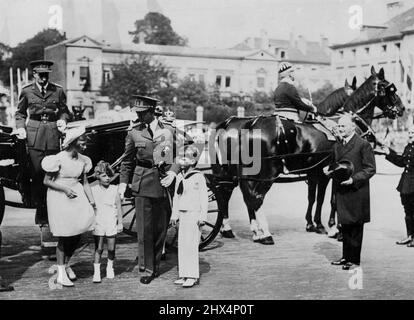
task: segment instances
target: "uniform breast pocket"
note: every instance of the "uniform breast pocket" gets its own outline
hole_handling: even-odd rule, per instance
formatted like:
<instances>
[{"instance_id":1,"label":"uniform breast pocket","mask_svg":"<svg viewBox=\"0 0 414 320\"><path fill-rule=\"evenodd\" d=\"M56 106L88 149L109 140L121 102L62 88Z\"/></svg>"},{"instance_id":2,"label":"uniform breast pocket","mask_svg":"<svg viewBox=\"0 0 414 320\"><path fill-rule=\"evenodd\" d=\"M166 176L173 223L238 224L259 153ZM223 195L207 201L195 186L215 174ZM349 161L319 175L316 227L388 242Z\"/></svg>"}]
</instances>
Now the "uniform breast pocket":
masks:
<instances>
[{"instance_id":1,"label":"uniform breast pocket","mask_svg":"<svg viewBox=\"0 0 414 320\"><path fill-rule=\"evenodd\" d=\"M146 148L146 143L142 141L139 141L135 143L135 147L136 147L139 154L143 153Z\"/></svg>"}]
</instances>

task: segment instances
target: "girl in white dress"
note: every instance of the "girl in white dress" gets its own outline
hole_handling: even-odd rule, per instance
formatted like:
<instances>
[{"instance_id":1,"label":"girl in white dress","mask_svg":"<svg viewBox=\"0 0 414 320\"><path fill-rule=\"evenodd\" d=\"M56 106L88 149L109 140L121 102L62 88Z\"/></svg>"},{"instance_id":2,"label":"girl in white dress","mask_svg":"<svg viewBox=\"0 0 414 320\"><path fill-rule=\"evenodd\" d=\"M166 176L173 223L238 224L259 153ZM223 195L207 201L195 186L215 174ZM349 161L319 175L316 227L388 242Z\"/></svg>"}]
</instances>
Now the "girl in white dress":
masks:
<instances>
[{"instance_id":1,"label":"girl in white dress","mask_svg":"<svg viewBox=\"0 0 414 320\"><path fill-rule=\"evenodd\" d=\"M93 283L101 283L100 264L103 251L104 238L107 237L108 257L106 272L106 277L113 280L114 276L113 262L115 257L116 234L122 232L123 228L122 219L122 211L121 200L117 190L118 190L117 186L110 184L111 178L115 175L108 162L100 161L95 168L95 175L98 180L98 184L92 186L92 192L96 205L96 220L93 233L95 238L94 271Z\"/></svg>"},{"instance_id":2,"label":"girl in white dress","mask_svg":"<svg viewBox=\"0 0 414 320\"><path fill-rule=\"evenodd\" d=\"M74 286L71 280L75 280L76 276L71 268L67 267L69 261L79 242L81 235L87 231L92 230L94 222L94 215L93 210L94 202L90 187L87 178L87 173L92 169L92 163L89 157L83 155L79 152L84 151L85 141L79 138L86 132L84 128L70 129L66 134L66 137L62 145L63 151L55 155L45 157L41 164L43 169L46 173L44 180L44 184L48 187L47 196L47 205L50 229L54 236L58 238L58 243L56 251L58 270L57 283L66 286ZM79 178L83 180L83 185L79 182Z\"/></svg>"},{"instance_id":3,"label":"girl in white dress","mask_svg":"<svg viewBox=\"0 0 414 320\"><path fill-rule=\"evenodd\" d=\"M200 227L202 227L207 217L208 207L208 194L207 187L204 175L200 171L195 169L196 164L199 157L199 151L195 145L189 145L184 152L184 157L179 157L178 162L181 167L181 173L177 175L171 221L172 225L176 225L178 220L180 221L179 225L178 240L178 261L179 279L173 283L180 284L184 287L191 287L199 282L199 254L198 250L200 238Z\"/></svg>"}]
</instances>

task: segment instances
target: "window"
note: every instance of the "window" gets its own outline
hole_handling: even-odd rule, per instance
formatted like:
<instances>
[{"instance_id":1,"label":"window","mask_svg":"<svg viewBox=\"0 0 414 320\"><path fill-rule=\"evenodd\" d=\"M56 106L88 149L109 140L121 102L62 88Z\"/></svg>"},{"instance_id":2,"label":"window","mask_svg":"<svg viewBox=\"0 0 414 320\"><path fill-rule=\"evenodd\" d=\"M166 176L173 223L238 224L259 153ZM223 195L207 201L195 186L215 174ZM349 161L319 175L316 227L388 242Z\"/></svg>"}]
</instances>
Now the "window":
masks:
<instances>
[{"instance_id":1,"label":"window","mask_svg":"<svg viewBox=\"0 0 414 320\"><path fill-rule=\"evenodd\" d=\"M104 70L103 73L103 83L106 84L110 81L110 70Z\"/></svg>"},{"instance_id":2,"label":"window","mask_svg":"<svg viewBox=\"0 0 414 320\"><path fill-rule=\"evenodd\" d=\"M216 78L216 85L220 87L221 87L221 82L222 78L221 75L217 75Z\"/></svg>"},{"instance_id":3,"label":"window","mask_svg":"<svg viewBox=\"0 0 414 320\"><path fill-rule=\"evenodd\" d=\"M198 80L200 83L204 83L205 81L205 79L204 74L199 74Z\"/></svg>"},{"instance_id":4,"label":"window","mask_svg":"<svg viewBox=\"0 0 414 320\"><path fill-rule=\"evenodd\" d=\"M281 59L284 59L286 55L285 51L281 51L280 55Z\"/></svg>"},{"instance_id":5,"label":"window","mask_svg":"<svg viewBox=\"0 0 414 320\"><path fill-rule=\"evenodd\" d=\"M352 49L352 54L355 59L356 56L356 49Z\"/></svg>"},{"instance_id":6,"label":"window","mask_svg":"<svg viewBox=\"0 0 414 320\"><path fill-rule=\"evenodd\" d=\"M189 77L190 81L194 82L195 80L195 75L193 74L189 74Z\"/></svg>"},{"instance_id":7,"label":"window","mask_svg":"<svg viewBox=\"0 0 414 320\"><path fill-rule=\"evenodd\" d=\"M368 47L367 47L363 50L365 50L365 54L368 55L369 55L370 48Z\"/></svg>"},{"instance_id":8,"label":"window","mask_svg":"<svg viewBox=\"0 0 414 320\"><path fill-rule=\"evenodd\" d=\"M265 86L265 78L263 77L258 77L257 80L257 87L260 88L264 88Z\"/></svg>"},{"instance_id":9,"label":"window","mask_svg":"<svg viewBox=\"0 0 414 320\"><path fill-rule=\"evenodd\" d=\"M398 50L400 50L401 44L399 43L395 43L395 47L396 46Z\"/></svg>"},{"instance_id":10,"label":"window","mask_svg":"<svg viewBox=\"0 0 414 320\"><path fill-rule=\"evenodd\" d=\"M342 50L340 50L339 53L340 58L343 59L344 57L344 51Z\"/></svg>"},{"instance_id":11,"label":"window","mask_svg":"<svg viewBox=\"0 0 414 320\"><path fill-rule=\"evenodd\" d=\"M225 81L225 87L228 88L231 86L231 78L230 76L226 76Z\"/></svg>"},{"instance_id":12,"label":"window","mask_svg":"<svg viewBox=\"0 0 414 320\"><path fill-rule=\"evenodd\" d=\"M387 45L382 45L382 51L383 53L387 52Z\"/></svg>"},{"instance_id":13,"label":"window","mask_svg":"<svg viewBox=\"0 0 414 320\"><path fill-rule=\"evenodd\" d=\"M82 87L82 91L89 91L91 86L90 81L90 77L89 66L80 66L80 86Z\"/></svg>"}]
</instances>

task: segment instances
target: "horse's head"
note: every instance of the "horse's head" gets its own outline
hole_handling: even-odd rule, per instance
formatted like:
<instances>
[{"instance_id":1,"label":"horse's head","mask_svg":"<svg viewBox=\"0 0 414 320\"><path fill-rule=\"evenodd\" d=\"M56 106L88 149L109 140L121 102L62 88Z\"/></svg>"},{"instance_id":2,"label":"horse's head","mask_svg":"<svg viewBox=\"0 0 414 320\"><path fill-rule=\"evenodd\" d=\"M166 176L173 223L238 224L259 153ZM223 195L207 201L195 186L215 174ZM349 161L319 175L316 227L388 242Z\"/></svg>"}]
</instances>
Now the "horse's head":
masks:
<instances>
[{"instance_id":1,"label":"horse's head","mask_svg":"<svg viewBox=\"0 0 414 320\"><path fill-rule=\"evenodd\" d=\"M394 84L385 79L384 69L382 67L377 74L373 66L371 69L373 88L374 86L375 100L375 105L382 110L385 117L392 119L394 119L398 116L402 116L405 108L400 98L397 94L397 90Z\"/></svg>"}]
</instances>

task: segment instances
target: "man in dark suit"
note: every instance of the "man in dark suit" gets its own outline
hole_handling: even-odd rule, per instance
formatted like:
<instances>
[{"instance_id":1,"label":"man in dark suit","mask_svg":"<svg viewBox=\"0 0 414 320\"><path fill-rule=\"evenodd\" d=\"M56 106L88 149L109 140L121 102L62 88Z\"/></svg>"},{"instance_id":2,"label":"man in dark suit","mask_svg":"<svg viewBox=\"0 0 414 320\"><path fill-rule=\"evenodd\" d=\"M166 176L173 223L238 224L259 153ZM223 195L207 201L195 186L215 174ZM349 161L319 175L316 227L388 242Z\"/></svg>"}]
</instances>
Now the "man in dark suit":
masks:
<instances>
[{"instance_id":1,"label":"man in dark suit","mask_svg":"<svg viewBox=\"0 0 414 320\"><path fill-rule=\"evenodd\" d=\"M41 61L34 61L30 63L33 71L34 82L23 87L19 99L18 106L15 116L18 138L23 139L27 139L27 146L31 162L32 184L32 200L37 207L35 219L36 224L40 225L44 225L48 224L47 210L46 205L46 189L43 183L44 174L41 168L41 162L45 156L58 153L60 150L60 131L63 131L70 116L70 112L66 104L66 96L62 87L54 83L49 82L49 75L53 62L40 60ZM29 119L26 125L27 116Z\"/></svg>"},{"instance_id":2,"label":"man in dark suit","mask_svg":"<svg viewBox=\"0 0 414 320\"><path fill-rule=\"evenodd\" d=\"M171 125L162 123L156 119L154 114L157 100L152 98L136 95L134 108L138 116L138 122L128 133L126 137L124 159L121 164L119 193L123 196L127 185L132 178L131 190L135 199L136 221L138 241L138 256L139 268L141 272L147 271L147 276L140 277L141 283L148 284L159 275L159 268L162 252L167 230L167 225L171 208L166 188L170 186L179 170L179 166L173 163L173 158L166 159L165 175L159 170L160 158L156 153L162 145L173 151L174 129Z\"/></svg>"},{"instance_id":3,"label":"man in dark suit","mask_svg":"<svg viewBox=\"0 0 414 320\"><path fill-rule=\"evenodd\" d=\"M376 172L376 167L374 154L370 144L355 133L355 124L351 115L343 115L338 122L338 132L342 139L334 145L334 162L347 160L353 164L354 172L350 178L338 184L335 189L337 202L338 222L342 226L343 240L343 254L341 259L337 261L333 261L331 265L342 265L343 270L347 270L360 265L360 257L362 245L364 224L370 221L370 197L369 180Z\"/></svg>"}]
</instances>

